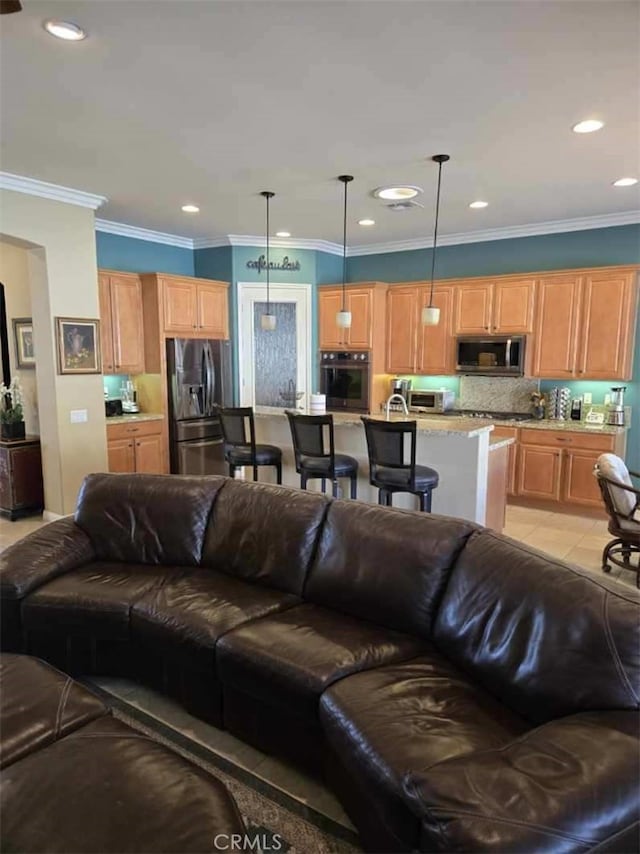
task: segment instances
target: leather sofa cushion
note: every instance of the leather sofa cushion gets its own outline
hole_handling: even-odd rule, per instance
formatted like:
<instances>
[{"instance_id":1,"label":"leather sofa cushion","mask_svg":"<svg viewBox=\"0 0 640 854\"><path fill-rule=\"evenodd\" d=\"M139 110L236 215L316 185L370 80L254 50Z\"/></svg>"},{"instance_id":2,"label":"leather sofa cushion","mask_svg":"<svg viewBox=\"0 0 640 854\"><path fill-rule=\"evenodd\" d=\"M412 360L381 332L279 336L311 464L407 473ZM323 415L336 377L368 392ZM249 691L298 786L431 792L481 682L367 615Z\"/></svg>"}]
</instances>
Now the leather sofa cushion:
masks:
<instances>
[{"instance_id":1,"label":"leather sofa cushion","mask_svg":"<svg viewBox=\"0 0 640 854\"><path fill-rule=\"evenodd\" d=\"M53 580L24 599L22 609L23 623L26 630L43 631L53 630L67 634L85 634L93 637L114 640L129 639L130 607L143 595L180 575L180 568L101 562L97 561Z\"/></svg>"},{"instance_id":2,"label":"leather sofa cushion","mask_svg":"<svg viewBox=\"0 0 640 854\"><path fill-rule=\"evenodd\" d=\"M320 540L317 554L304 591L306 600L400 631L430 639L437 608L452 567L467 539L477 526L461 520L377 507L355 502L332 502Z\"/></svg>"},{"instance_id":3,"label":"leather sofa cushion","mask_svg":"<svg viewBox=\"0 0 640 854\"><path fill-rule=\"evenodd\" d=\"M228 574L299 596L300 597L329 501L322 495L256 483L245 483L229 480L214 508L205 539L201 564Z\"/></svg>"},{"instance_id":4,"label":"leather sofa cushion","mask_svg":"<svg viewBox=\"0 0 640 854\"><path fill-rule=\"evenodd\" d=\"M62 574L94 559L94 551L89 537L77 526L72 518L66 517L45 525L6 549L0 555L0 594L3 599L20 599L33 589Z\"/></svg>"},{"instance_id":5,"label":"leather sofa cushion","mask_svg":"<svg viewBox=\"0 0 640 854\"><path fill-rule=\"evenodd\" d=\"M300 600L295 596L255 585L214 571L194 570L143 595L133 606L131 612L131 631L134 638L157 653L186 656L191 663L213 671L215 646L219 637L239 625L298 604Z\"/></svg>"},{"instance_id":6,"label":"leather sofa cushion","mask_svg":"<svg viewBox=\"0 0 640 854\"><path fill-rule=\"evenodd\" d=\"M216 852L215 838L218 834L245 833L244 825L233 800L221 782L169 750L118 721L107 717L89 724L41 751L13 764L3 772L3 784L1 792L3 850L55 854L96 852L111 854L171 852Z\"/></svg>"},{"instance_id":7,"label":"leather sofa cushion","mask_svg":"<svg viewBox=\"0 0 640 854\"><path fill-rule=\"evenodd\" d=\"M91 539L98 560L152 564L194 565L200 562L203 539L213 502L226 481L222 476L194 477L171 475L157 475L92 474L85 478L78 499L75 520Z\"/></svg>"},{"instance_id":8,"label":"leather sofa cushion","mask_svg":"<svg viewBox=\"0 0 640 854\"><path fill-rule=\"evenodd\" d=\"M434 640L441 651L487 690L522 716L537 723L589 709L638 709L640 694L640 596L635 591L562 563L507 538L485 531L472 536L460 557L446 589L435 626Z\"/></svg>"},{"instance_id":9,"label":"leather sofa cushion","mask_svg":"<svg viewBox=\"0 0 640 854\"><path fill-rule=\"evenodd\" d=\"M290 713L317 720L319 695L332 683L352 673L411 658L419 654L424 645L417 639L310 604L304 604L250 623L226 634L218 641L217 650L218 675L221 681L268 703L282 706Z\"/></svg>"},{"instance_id":10,"label":"leather sofa cushion","mask_svg":"<svg viewBox=\"0 0 640 854\"><path fill-rule=\"evenodd\" d=\"M0 658L0 769L58 739L89 722L108 713L106 705L92 693L61 672L40 660L26 656L3 653Z\"/></svg>"},{"instance_id":11,"label":"leather sofa cushion","mask_svg":"<svg viewBox=\"0 0 640 854\"><path fill-rule=\"evenodd\" d=\"M640 827L638 717L634 712L587 712L553 721L530 731L499 749L487 750L453 758L420 772L408 775L405 781L405 793L416 815L422 819L421 851L430 853L459 851L506 852L637 852Z\"/></svg>"}]
</instances>

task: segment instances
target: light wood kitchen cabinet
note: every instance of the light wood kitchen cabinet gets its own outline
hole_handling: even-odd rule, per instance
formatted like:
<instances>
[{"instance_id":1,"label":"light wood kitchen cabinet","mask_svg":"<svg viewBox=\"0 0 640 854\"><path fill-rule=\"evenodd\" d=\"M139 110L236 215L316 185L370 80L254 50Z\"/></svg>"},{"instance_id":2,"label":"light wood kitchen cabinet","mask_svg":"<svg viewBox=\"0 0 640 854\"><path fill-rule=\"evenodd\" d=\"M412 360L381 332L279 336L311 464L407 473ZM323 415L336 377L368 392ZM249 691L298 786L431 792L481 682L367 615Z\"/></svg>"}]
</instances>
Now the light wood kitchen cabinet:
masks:
<instances>
[{"instance_id":1,"label":"light wood kitchen cabinet","mask_svg":"<svg viewBox=\"0 0 640 854\"><path fill-rule=\"evenodd\" d=\"M114 424L107 424L107 446L109 471L121 473L141 473L156 474L165 472L163 448L162 420L136 421Z\"/></svg>"},{"instance_id":2,"label":"light wood kitchen cabinet","mask_svg":"<svg viewBox=\"0 0 640 854\"><path fill-rule=\"evenodd\" d=\"M456 295L455 333L461 335L505 334L509 333L526 334L532 331L534 314L535 287L536 283L534 278L513 279L509 278L495 281L481 281L453 285Z\"/></svg>"},{"instance_id":3,"label":"light wood kitchen cabinet","mask_svg":"<svg viewBox=\"0 0 640 854\"><path fill-rule=\"evenodd\" d=\"M604 380L626 380L631 379L637 307L637 270L633 268L604 268L547 276L540 279L534 341L533 376L553 379L570 378Z\"/></svg>"},{"instance_id":4,"label":"light wood kitchen cabinet","mask_svg":"<svg viewBox=\"0 0 640 854\"><path fill-rule=\"evenodd\" d=\"M508 446L507 481L507 494L512 495L516 494L517 488L516 478L517 470L518 429L499 425L495 425L489 440L496 439L513 438L514 442Z\"/></svg>"},{"instance_id":5,"label":"light wood kitchen cabinet","mask_svg":"<svg viewBox=\"0 0 640 854\"><path fill-rule=\"evenodd\" d=\"M346 310L352 313L351 327L346 329L338 326L336 320L337 313L341 311L343 302L342 287L320 287L318 293L319 339L319 349L326 350L343 348L357 350L371 350L374 346L374 319L375 286L357 286L350 285L346 286L345 301ZM378 312L380 323L384 323L383 313Z\"/></svg>"},{"instance_id":6,"label":"light wood kitchen cabinet","mask_svg":"<svg viewBox=\"0 0 640 854\"><path fill-rule=\"evenodd\" d=\"M157 276L157 283L161 291L162 313L162 331L167 335L173 334L183 337L194 337L224 339L228 338L228 283L182 277Z\"/></svg>"},{"instance_id":7,"label":"light wood kitchen cabinet","mask_svg":"<svg viewBox=\"0 0 640 854\"><path fill-rule=\"evenodd\" d=\"M533 376L559 379L574 376L578 337L578 325L582 292L582 276L577 274L543 276L539 281L534 342L533 369Z\"/></svg>"},{"instance_id":8,"label":"light wood kitchen cabinet","mask_svg":"<svg viewBox=\"0 0 640 854\"><path fill-rule=\"evenodd\" d=\"M136 275L101 270L99 274L100 337L102 350L103 373L139 374L145 372L142 290L140 278Z\"/></svg>"},{"instance_id":9,"label":"light wood kitchen cabinet","mask_svg":"<svg viewBox=\"0 0 640 854\"><path fill-rule=\"evenodd\" d=\"M417 339L419 292L418 287L399 287L395 286L390 288L387 293L387 354L386 367L388 372L400 374L407 373L411 374L416 372L418 355L417 350Z\"/></svg>"},{"instance_id":10,"label":"light wood kitchen cabinet","mask_svg":"<svg viewBox=\"0 0 640 854\"><path fill-rule=\"evenodd\" d=\"M562 450L552 446L532 445L521 443L519 449L519 460L517 490L519 495L558 501L561 494L561 483L560 479L562 458Z\"/></svg>"},{"instance_id":11,"label":"light wood kitchen cabinet","mask_svg":"<svg viewBox=\"0 0 640 854\"><path fill-rule=\"evenodd\" d=\"M520 432L518 471L518 494L523 497L544 498L569 504L602 508L602 500L593 469L600 454L610 452L624 456L624 434L591 434L577 431L541 430L522 428Z\"/></svg>"},{"instance_id":12,"label":"light wood kitchen cabinet","mask_svg":"<svg viewBox=\"0 0 640 854\"><path fill-rule=\"evenodd\" d=\"M432 305L440 309L439 323L435 326L422 326L421 321L421 313L422 307L428 305L430 290L427 286L419 289L418 294L417 329L417 373L424 375L445 375L455 373L455 345L452 330L454 298L454 291L450 288L434 288Z\"/></svg>"},{"instance_id":13,"label":"light wood kitchen cabinet","mask_svg":"<svg viewBox=\"0 0 640 854\"><path fill-rule=\"evenodd\" d=\"M587 274L584 279L577 372L579 378L598 379L630 379L632 375L632 360L637 303L635 275L632 271L623 272L609 271L594 271Z\"/></svg>"}]
</instances>

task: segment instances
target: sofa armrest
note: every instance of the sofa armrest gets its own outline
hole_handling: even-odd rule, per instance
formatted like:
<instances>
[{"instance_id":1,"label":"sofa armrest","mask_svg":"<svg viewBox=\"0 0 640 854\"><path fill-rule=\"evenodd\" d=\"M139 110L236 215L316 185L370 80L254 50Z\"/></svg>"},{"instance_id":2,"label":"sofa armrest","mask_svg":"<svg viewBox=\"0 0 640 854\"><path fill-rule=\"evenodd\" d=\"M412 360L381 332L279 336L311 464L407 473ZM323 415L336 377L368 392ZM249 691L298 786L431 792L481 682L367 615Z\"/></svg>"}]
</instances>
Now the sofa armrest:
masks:
<instances>
[{"instance_id":1,"label":"sofa armrest","mask_svg":"<svg viewBox=\"0 0 640 854\"><path fill-rule=\"evenodd\" d=\"M44 526L8 548L0 554L0 593L3 598L16 600L22 598L32 590L44 584L53 578L93 560L94 552L91 540L74 521L72 517L66 517Z\"/></svg>"},{"instance_id":2,"label":"sofa armrest","mask_svg":"<svg viewBox=\"0 0 640 854\"><path fill-rule=\"evenodd\" d=\"M584 852L606 844L606 851L630 851L629 842L637 838L640 815L640 757L639 716L633 711L582 713L555 720L531 731L501 748L473 753L451 759L405 776L404 790L411 808L422 821L421 851L526 852Z\"/></svg>"}]
</instances>

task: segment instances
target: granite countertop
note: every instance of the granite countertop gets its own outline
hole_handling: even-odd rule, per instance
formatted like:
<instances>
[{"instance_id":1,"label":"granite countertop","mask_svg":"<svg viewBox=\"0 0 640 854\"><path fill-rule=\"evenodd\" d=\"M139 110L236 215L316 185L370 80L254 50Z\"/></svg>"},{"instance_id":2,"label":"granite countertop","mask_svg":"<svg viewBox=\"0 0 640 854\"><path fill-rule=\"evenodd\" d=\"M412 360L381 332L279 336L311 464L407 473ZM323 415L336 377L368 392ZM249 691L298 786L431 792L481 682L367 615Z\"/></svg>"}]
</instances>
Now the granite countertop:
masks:
<instances>
[{"instance_id":1,"label":"granite countertop","mask_svg":"<svg viewBox=\"0 0 640 854\"><path fill-rule=\"evenodd\" d=\"M495 439L490 437L489 448L489 452L515 443L516 441L515 437L498 438L496 437Z\"/></svg>"},{"instance_id":2,"label":"granite countertop","mask_svg":"<svg viewBox=\"0 0 640 854\"><path fill-rule=\"evenodd\" d=\"M151 421L164 420L165 416L160 413L139 412L141 413L128 413L118 416L107 417L106 420L107 425L112 424L119 424L136 422Z\"/></svg>"},{"instance_id":3,"label":"granite countertop","mask_svg":"<svg viewBox=\"0 0 640 854\"><path fill-rule=\"evenodd\" d=\"M394 414L389 418L390 422L412 420L417 421L417 433L423 435L474 437L493 430L493 422L485 419L473 419L451 416L420 418L411 415L407 416ZM332 413L335 427L363 427L359 413ZM285 410L262 409L256 406L255 413L256 417L270 417L281 418L285 417ZM386 421L385 415L374 414L367 417L377 420ZM317 414L302 410L297 410L301 414Z\"/></svg>"},{"instance_id":4,"label":"granite countertop","mask_svg":"<svg viewBox=\"0 0 640 854\"><path fill-rule=\"evenodd\" d=\"M547 419L532 419L515 422L513 421L496 419L492 421L495 425L519 428L560 431L569 432L589 433L609 435L617 435L622 434L629 429L629 425L621 426L613 426L605 424L599 425L588 424L583 421L579 422L570 420L562 421Z\"/></svg>"}]
</instances>

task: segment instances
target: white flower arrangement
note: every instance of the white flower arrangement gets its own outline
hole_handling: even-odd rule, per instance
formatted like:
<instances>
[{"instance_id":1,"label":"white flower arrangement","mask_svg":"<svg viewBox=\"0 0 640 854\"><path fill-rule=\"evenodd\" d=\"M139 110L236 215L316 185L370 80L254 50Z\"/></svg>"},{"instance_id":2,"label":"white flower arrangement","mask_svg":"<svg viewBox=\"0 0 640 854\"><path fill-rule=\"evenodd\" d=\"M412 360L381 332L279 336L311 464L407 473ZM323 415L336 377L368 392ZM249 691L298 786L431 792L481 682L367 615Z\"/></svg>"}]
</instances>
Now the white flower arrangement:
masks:
<instances>
[{"instance_id":1,"label":"white flower arrangement","mask_svg":"<svg viewBox=\"0 0 640 854\"><path fill-rule=\"evenodd\" d=\"M11 379L10 385L7 387L4 382L0 383L0 421L3 423L14 423L24 421L23 409L24 397L18 374Z\"/></svg>"}]
</instances>

